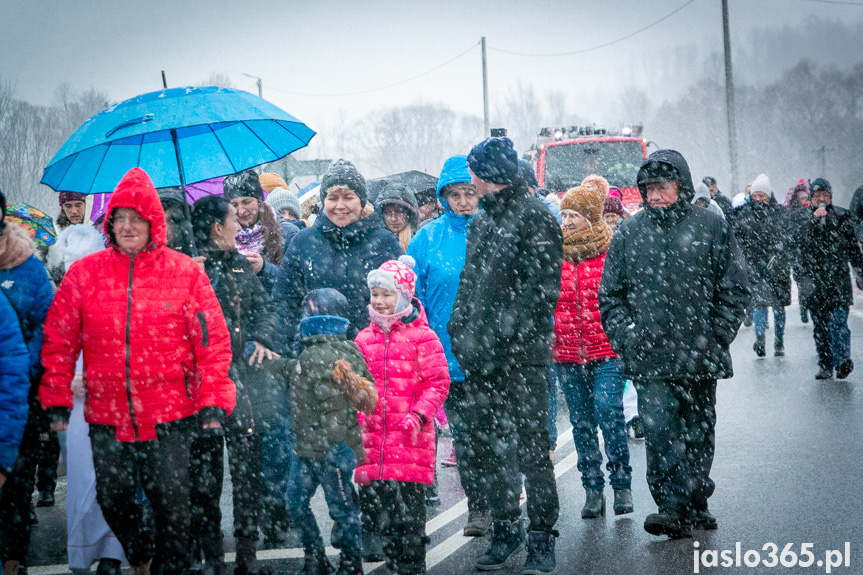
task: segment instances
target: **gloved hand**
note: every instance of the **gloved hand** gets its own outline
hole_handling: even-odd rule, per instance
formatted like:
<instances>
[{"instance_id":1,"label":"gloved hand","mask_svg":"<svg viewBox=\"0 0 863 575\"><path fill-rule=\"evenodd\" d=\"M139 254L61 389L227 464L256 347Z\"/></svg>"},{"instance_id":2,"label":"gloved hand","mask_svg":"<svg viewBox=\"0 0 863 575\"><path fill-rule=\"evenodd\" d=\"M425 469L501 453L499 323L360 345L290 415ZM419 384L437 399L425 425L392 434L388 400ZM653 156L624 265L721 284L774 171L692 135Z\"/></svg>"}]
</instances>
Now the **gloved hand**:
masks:
<instances>
[{"instance_id":1,"label":"gloved hand","mask_svg":"<svg viewBox=\"0 0 863 575\"><path fill-rule=\"evenodd\" d=\"M414 412L410 412L402 418L402 419L399 423L399 428L410 433L411 437L415 441L423 425L420 416Z\"/></svg>"}]
</instances>

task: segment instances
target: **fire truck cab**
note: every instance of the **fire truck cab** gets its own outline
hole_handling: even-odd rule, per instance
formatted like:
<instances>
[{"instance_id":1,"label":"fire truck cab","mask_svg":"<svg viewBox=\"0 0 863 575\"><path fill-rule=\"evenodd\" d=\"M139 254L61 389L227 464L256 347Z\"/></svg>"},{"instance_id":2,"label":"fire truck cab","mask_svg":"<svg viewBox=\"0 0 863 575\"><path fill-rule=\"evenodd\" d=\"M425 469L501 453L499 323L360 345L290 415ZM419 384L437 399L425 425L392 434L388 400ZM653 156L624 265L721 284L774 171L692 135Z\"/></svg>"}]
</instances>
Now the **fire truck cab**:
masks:
<instances>
[{"instance_id":1,"label":"fire truck cab","mask_svg":"<svg viewBox=\"0 0 863 575\"><path fill-rule=\"evenodd\" d=\"M634 211L642 202L636 181L637 171L647 156L646 140L642 138L643 127L639 125L625 126L619 130L611 131L593 125L542 129L535 145L522 156L534 165L539 185L561 195L567 190L577 185L588 175L594 173L601 175L607 179L611 187L620 190L625 208Z\"/></svg>"}]
</instances>

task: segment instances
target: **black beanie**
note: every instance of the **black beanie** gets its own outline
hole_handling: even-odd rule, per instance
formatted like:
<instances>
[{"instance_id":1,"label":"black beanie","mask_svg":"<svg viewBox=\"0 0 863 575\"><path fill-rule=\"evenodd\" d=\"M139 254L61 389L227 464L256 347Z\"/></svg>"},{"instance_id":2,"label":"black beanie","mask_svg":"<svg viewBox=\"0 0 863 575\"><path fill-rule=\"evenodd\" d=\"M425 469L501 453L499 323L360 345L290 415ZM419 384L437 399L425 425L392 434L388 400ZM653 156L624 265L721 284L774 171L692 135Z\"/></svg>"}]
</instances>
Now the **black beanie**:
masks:
<instances>
[{"instance_id":1,"label":"black beanie","mask_svg":"<svg viewBox=\"0 0 863 575\"><path fill-rule=\"evenodd\" d=\"M832 187L829 181L823 178L818 178L811 182L810 187L810 192L809 196L811 201L812 196L815 192L822 191L827 191L832 197Z\"/></svg>"},{"instance_id":2,"label":"black beanie","mask_svg":"<svg viewBox=\"0 0 863 575\"><path fill-rule=\"evenodd\" d=\"M491 137L473 147L467 158L470 169L477 176L488 183L507 185L511 184L517 179L519 170L518 159L513 143L509 138Z\"/></svg>"},{"instance_id":3,"label":"black beanie","mask_svg":"<svg viewBox=\"0 0 863 575\"><path fill-rule=\"evenodd\" d=\"M320 188L320 203L323 204L328 191L335 186L346 186L355 192L361 201L361 204L364 208L368 200L368 192L365 178L359 172L352 162L344 159L339 159L331 165L323 177Z\"/></svg>"},{"instance_id":4,"label":"black beanie","mask_svg":"<svg viewBox=\"0 0 863 575\"><path fill-rule=\"evenodd\" d=\"M518 162L522 179L523 179L529 188L538 188L539 186L537 178L534 170L530 163L526 160L522 159Z\"/></svg>"},{"instance_id":5,"label":"black beanie","mask_svg":"<svg viewBox=\"0 0 863 575\"><path fill-rule=\"evenodd\" d=\"M223 181L224 198L229 201L239 197L252 197L260 201L264 201L263 189L258 176L252 169L248 169L239 173L228 176Z\"/></svg>"}]
</instances>

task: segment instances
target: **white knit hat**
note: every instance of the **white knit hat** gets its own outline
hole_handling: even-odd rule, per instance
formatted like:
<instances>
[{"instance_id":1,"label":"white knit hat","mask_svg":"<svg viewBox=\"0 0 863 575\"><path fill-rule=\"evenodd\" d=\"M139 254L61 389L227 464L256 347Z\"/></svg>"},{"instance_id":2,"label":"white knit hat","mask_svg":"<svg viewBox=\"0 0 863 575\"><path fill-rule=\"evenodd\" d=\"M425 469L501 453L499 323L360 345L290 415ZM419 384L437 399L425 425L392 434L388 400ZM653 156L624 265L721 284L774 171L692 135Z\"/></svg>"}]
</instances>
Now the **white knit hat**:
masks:
<instances>
[{"instance_id":1,"label":"white knit hat","mask_svg":"<svg viewBox=\"0 0 863 575\"><path fill-rule=\"evenodd\" d=\"M265 201L278 213L281 213L281 210L288 209L294 212L298 218L302 218L302 211L299 200L293 192L281 187L276 187L267 197Z\"/></svg>"},{"instance_id":2,"label":"white knit hat","mask_svg":"<svg viewBox=\"0 0 863 575\"><path fill-rule=\"evenodd\" d=\"M758 175L751 185L750 194L757 192L762 192L770 196L773 192L769 177L763 173Z\"/></svg>"}]
</instances>

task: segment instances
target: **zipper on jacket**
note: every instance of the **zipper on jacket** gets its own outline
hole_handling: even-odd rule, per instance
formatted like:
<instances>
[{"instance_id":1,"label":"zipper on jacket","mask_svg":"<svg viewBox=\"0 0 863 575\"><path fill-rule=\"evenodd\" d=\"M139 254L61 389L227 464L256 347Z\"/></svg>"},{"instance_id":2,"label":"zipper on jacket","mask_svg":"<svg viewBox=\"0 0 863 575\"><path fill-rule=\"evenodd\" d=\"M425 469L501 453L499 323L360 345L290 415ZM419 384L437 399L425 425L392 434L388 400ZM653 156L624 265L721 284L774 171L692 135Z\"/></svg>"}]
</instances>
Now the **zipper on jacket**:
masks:
<instances>
[{"instance_id":1,"label":"zipper on jacket","mask_svg":"<svg viewBox=\"0 0 863 575\"><path fill-rule=\"evenodd\" d=\"M576 304L576 308L578 315L579 352L580 357L583 361L586 359L585 346L583 335L583 326L582 315L584 310L581 307L580 293L579 270L580 264L576 264L575 269Z\"/></svg>"},{"instance_id":2,"label":"zipper on jacket","mask_svg":"<svg viewBox=\"0 0 863 575\"><path fill-rule=\"evenodd\" d=\"M385 343L384 366L383 374L384 380L382 410L382 437L380 451L379 480L383 480L384 452L384 448L387 428L386 419L387 404L386 397L388 382L387 370L388 360L389 334L385 332Z\"/></svg>"},{"instance_id":3,"label":"zipper on jacket","mask_svg":"<svg viewBox=\"0 0 863 575\"><path fill-rule=\"evenodd\" d=\"M130 355L130 337L131 325L132 303L133 279L134 261L135 255L130 255L130 262L127 295L127 313L125 331L125 380L129 412L135 436L135 441L139 441L139 433L134 410L131 386L130 367L131 360Z\"/></svg>"}]
</instances>

